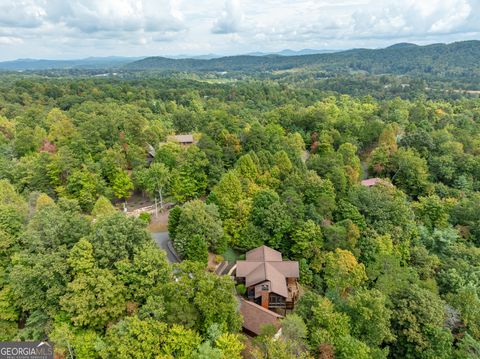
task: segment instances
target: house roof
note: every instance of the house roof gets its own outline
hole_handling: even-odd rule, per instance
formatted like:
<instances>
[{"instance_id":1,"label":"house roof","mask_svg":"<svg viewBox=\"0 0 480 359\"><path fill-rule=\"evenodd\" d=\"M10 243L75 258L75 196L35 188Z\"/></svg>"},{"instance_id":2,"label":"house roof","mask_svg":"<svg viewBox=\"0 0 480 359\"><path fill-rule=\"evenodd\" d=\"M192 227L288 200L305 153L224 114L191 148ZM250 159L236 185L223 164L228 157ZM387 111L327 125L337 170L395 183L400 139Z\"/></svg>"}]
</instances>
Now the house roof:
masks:
<instances>
[{"instance_id":1,"label":"house roof","mask_svg":"<svg viewBox=\"0 0 480 359\"><path fill-rule=\"evenodd\" d=\"M373 186L382 181L382 179L378 178L368 178L370 179L363 180L361 181L361 185L369 187Z\"/></svg>"},{"instance_id":2,"label":"house roof","mask_svg":"<svg viewBox=\"0 0 480 359\"><path fill-rule=\"evenodd\" d=\"M267 262L264 262L257 266L252 272L247 275L246 280L246 286L249 287L267 281L270 283L269 287L269 292L273 292L277 294L281 295L286 298L288 295L288 290L286 284L286 276L282 273L277 270L273 265Z\"/></svg>"},{"instance_id":3,"label":"house roof","mask_svg":"<svg viewBox=\"0 0 480 359\"><path fill-rule=\"evenodd\" d=\"M246 253L246 260L249 261L282 261L282 255L280 252L273 249L264 245L263 245L259 247L251 250Z\"/></svg>"},{"instance_id":4,"label":"house roof","mask_svg":"<svg viewBox=\"0 0 480 359\"><path fill-rule=\"evenodd\" d=\"M240 311L243 317L243 327L247 330L257 335L261 333L261 329L263 325L269 324L274 325L278 330L280 327L280 319L284 317L263 307L253 302L248 301L240 297Z\"/></svg>"},{"instance_id":5,"label":"house roof","mask_svg":"<svg viewBox=\"0 0 480 359\"><path fill-rule=\"evenodd\" d=\"M369 187L374 186L378 184L380 184L388 186L392 186L392 184L388 181L384 179L380 178L368 178L370 179L363 180L361 181L361 185Z\"/></svg>"},{"instance_id":6,"label":"house roof","mask_svg":"<svg viewBox=\"0 0 480 359\"><path fill-rule=\"evenodd\" d=\"M168 140L180 143L192 143L194 142L193 135L189 134L184 134L186 135L176 135L168 136Z\"/></svg>"},{"instance_id":7,"label":"house roof","mask_svg":"<svg viewBox=\"0 0 480 359\"><path fill-rule=\"evenodd\" d=\"M275 293L284 297L288 297L288 291L286 278L299 278L299 266L297 261L282 261L281 253L265 246L263 246L248 252L244 261L237 261L236 276L245 278L245 286L250 287L268 281L269 283L269 292Z\"/></svg>"},{"instance_id":8,"label":"house roof","mask_svg":"<svg viewBox=\"0 0 480 359\"><path fill-rule=\"evenodd\" d=\"M150 156L155 157L156 153L156 151L154 147L150 144L147 143L147 149L148 153Z\"/></svg>"}]
</instances>

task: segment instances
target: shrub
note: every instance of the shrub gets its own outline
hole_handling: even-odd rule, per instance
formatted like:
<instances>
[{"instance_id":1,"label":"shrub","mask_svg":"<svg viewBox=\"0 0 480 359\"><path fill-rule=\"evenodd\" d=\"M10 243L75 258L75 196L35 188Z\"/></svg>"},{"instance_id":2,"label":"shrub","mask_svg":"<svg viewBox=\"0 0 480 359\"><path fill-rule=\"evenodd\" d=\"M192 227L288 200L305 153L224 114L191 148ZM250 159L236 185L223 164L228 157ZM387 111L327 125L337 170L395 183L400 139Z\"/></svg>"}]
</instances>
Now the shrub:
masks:
<instances>
[{"instance_id":1,"label":"shrub","mask_svg":"<svg viewBox=\"0 0 480 359\"><path fill-rule=\"evenodd\" d=\"M246 292L246 288L244 284L239 284L236 286L236 290L238 294L244 296Z\"/></svg>"},{"instance_id":2,"label":"shrub","mask_svg":"<svg viewBox=\"0 0 480 359\"><path fill-rule=\"evenodd\" d=\"M150 223L151 219L151 213L147 212L143 212L139 215L139 219L144 222L148 224Z\"/></svg>"}]
</instances>

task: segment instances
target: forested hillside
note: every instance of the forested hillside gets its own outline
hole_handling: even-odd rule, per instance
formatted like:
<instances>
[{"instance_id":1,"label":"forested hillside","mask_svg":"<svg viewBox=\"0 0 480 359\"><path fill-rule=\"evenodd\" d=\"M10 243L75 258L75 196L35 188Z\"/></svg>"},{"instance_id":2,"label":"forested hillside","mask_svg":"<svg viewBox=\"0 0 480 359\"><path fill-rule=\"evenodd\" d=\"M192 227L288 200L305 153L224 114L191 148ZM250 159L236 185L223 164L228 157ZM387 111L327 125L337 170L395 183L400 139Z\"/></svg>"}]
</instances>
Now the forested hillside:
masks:
<instances>
[{"instance_id":1,"label":"forested hillside","mask_svg":"<svg viewBox=\"0 0 480 359\"><path fill-rule=\"evenodd\" d=\"M215 71L222 72L227 71L251 73L256 72L300 69L321 70L334 74L357 72L365 72L373 74L420 75L427 77L440 77L454 79L480 78L480 67L478 59L480 55L480 41L467 41L447 44L436 44L425 46L410 46L403 44L382 49L357 49L329 54L320 54L296 56L239 56L225 57L206 60L196 59L173 59L158 57L151 57L128 64L124 67L129 70L197 71Z\"/></svg>"},{"instance_id":2,"label":"forested hillside","mask_svg":"<svg viewBox=\"0 0 480 359\"><path fill-rule=\"evenodd\" d=\"M177 79L118 80L65 78L57 79L11 75L0 79L0 340L51 340L60 356L80 358L304 358L382 358L463 359L480 357L480 100L473 98L433 100L421 85L407 98L344 95L313 86L300 88L296 83L250 80L219 84ZM293 313L284 318L282 336L275 340L269 327L258 338L247 340L242 333L233 280L207 271L207 253L240 255L264 243L282 252L284 258L299 261L302 296ZM355 51L340 54L301 56L315 65L332 55L331 65L375 73L425 71L440 52L431 71L445 76L478 76L478 44L472 43ZM125 216L111 204L126 201L134 193L158 199L160 193L177 207L170 211L170 235L184 262L170 265L147 231L148 216L139 219ZM292 68L299 58L246 58L238 66L232 58L204 61L174 61L185 70L197 65L230 70L250 66L268 69ZM167 140L169 135L193 133L196 143L185 147ZM375 186L361 185L365 178L382 178ZM157 66L153 58L138 68Z\"/></svg>"}]
</instances>

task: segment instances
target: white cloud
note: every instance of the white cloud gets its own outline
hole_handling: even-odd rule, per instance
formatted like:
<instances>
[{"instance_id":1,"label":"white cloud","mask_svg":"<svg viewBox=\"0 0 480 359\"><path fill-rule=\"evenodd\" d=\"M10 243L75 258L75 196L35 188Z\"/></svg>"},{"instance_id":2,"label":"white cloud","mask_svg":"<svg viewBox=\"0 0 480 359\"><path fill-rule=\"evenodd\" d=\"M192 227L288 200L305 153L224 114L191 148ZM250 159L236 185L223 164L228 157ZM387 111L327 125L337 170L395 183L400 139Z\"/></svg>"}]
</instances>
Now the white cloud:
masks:
<instances>
[{"instance_id":1,"label":"white cloud","mask_svg":"<svg viewBox=\"0 0 480 359\"><path fill-rule=\"evenodd\" d=\"M436 20L431 26L429 30L431 32L438 32L443 33L451 31L465 23L465 20L470 16L472 9L468 1L446 1L441 4L447 8L443 16Z\"/></svg>"},{"instance_id":2,"label":"white cloud","mask_svg":"<svg viewBox=\"0 0 480 359\"><path fill-rule=\"evenodd\" d=\"M167 1L163 0L104 0L100 1L94 0L71 0L65 8L62 14L55 14L58 19L64 22L67 26L76 28L85 33L92 33L104 31L115 32L120 32L125 31L129 32L138 31L154 32L165 31L181 31L184 27L182 15L177 6L178 2L174 0Z\"/></svg>"},{"instance_id":3,"label":"white cloud","mask_svg":"<svg viewBox=\"0 0 480 359\"><path fill-rule=\"evenodd\" d=\"M381 37L394 38L400 36L418 36L427 35L431 33L444 33L454 31L461 31L462 27L472 11L468 0L425 0L421 1L413 0L405 0L401 2L393 1L387 1L383 7L369 7L361 8L353 14L355 34L360 37Z\"/></svg>"},{"instance_id":4,"label":"white cloud","mask_svg":"<svg viewBox=\"0 0 480 359\"><path fill-rule=\"evenodd\" d=\"M22 44L23 42L24 41L20 38L8 36L0 36L0 44L7 45Z\"/></svg>"},{"instance_id":5,"label":"white cloud","mask_svg":"<svg viewBox=\"0 0 480 359\"><path fill-rule=\"evenodd\" d=\"M216 19L212 28L212 32L216 34L229 34L239 32L241 29L244 17L243 13L241 9L240 4L238 0L226 0L224 9L220 17Z\"/></svg>"},{"instance_id":6,"label":"white cloud","mask_svg":"<svg viewBox=\"0 0 480 359\"><path fill-rule=\"evenodd\" d=\"M46 12L43 7L34 0L22 0L20 1L8 1L0 2L0 26L8 26L24 28L29 28L36 27L42 24L46 15Z\"/></svg>"},{"instance_id":7,"label":"white cloud","mask_svg":"<svg viewBox=\"0 0 480 359\"><path fill-rule=\"evenodd\" d=\"M47 57L54 58L99 55L163 55L185 53L196 54L209 52L224 54L244 53L252 51L276 51L284 49L323 48L381 47L397 42L409 41L418 43L447 42L466 39L480 39L480 0L238 0L210 0L206 1L184 0L0 0L0 53L1 57Z\"/></svg>"}]
</instances>

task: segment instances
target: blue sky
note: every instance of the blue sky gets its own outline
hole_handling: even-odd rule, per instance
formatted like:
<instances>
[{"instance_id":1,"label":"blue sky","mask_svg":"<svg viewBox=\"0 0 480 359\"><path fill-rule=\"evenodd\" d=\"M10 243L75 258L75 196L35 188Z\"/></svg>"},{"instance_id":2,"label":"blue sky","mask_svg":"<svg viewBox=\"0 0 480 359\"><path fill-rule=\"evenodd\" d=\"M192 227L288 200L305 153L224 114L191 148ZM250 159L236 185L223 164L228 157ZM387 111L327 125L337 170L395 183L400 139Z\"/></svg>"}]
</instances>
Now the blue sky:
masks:
<instances>
[{"instance_id":1,"label":"blue sky","mask_svg":"<svg viewBox=\"0 0 480 359\"><path fill-rule=\"evenodd\" d=\"M212 53L225 55L261 51L278 51L284 49L342 49L358 47L375 48L406 41L421 44L480 39L480 0L375 0L302 0L296 1L278 0L58 0L0 0L0 60L20 58L50 58L54 59L117 55L129 56L171 55L184 54L195 55Z\"/></svg>"}]
</instances>

